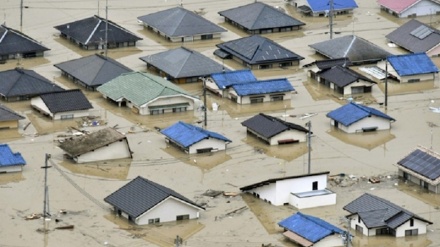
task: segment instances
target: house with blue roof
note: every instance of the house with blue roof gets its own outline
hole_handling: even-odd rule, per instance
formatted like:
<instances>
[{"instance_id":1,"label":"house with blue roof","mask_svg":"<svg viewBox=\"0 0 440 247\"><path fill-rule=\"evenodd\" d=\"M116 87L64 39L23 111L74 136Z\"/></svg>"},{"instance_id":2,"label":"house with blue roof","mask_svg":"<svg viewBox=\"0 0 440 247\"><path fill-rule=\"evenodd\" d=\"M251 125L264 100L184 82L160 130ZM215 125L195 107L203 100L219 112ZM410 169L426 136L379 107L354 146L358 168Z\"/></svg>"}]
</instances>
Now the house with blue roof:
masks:
<instances>
[{"instance_id":1,"label":"house with blue roof","mask_svg":"<svg viewBox=\"0 0 440 247\"><path fill-rule=\"evenodd\" d=\"M166 128L160 131L164 135L166 136L166 141L172 145L177 147L185 152L190 154L210 152L214 152L222 150L226 150L226 145L232 142L232 141L220 134L200 128L200 127L179 121L173 125Z\"/></svg>"},{"instance_id":2,"label":"house with blue roof","mask_svg":"<svg viewBox=\"0 0 440 247\"><path fill-rule=\"evenodd\" d=\"M426 53L422 52L420 53L415 53L399 55L388 56L386 61L382 61L378 62L378 67L383 70L387 70L389 77L395 79L401 83L410 83L424 81L431 81L435 79L436 75L439 71L437 67Z\"/></svg>"},{"instance_id":3,"label":"house with blue roof","mask_svg":"<svg viewBox=\"0 0 440 247\"><path fill-rule=\"evenodd\" d=\"M342 246L343 243L341 239L341 235L345 232L341 229L319 218L298 212L293 215L279 222L278 225L284 229L283 235L292 241L296 243L301 246L307 247L312 246L317 247L321 246L325 247L330 246Z\"/></svg>"},{"instance_id":4,"label":"house with blue roof","mask_svg":"<svg viewBox=\"0 0 440 247\"><path fill-rule=\"evenodd\" d=\"M245 70L224 71L217 73L212 73L206 81L206 89L218 95L223 97L227 97L228 93L228 89L235 84L243 84L251 82L257 81L257 79L254 75L251 70L247 69L243 69Z\"/></svg>"},{"instance_id":5,"label":"house with blue roof","mask_svg":"<svg viewBox=\"0 0 440 247\"><path fill-rule=\"evenodd\" d=\"M334 110L328 113L326 116L331 119L331 125L347 133L352 133L373 131L380 130L386 130L391 128L391 123L395 121L395 119L380 111L376 109L360 104L351 102Z\"/></svg>"},{"instance_id":6,"label":"house with blue roof","mask_svg":"<svg viewBox=\"0 0 440 247\"><path fill-rule=\"evenodd\" d=\"M14 153L10 148L8 144L0 144L0 173L18 172L22 171L24 165L26 165L26 162L22 156L19 152Z\"/></svg>"},{"instance_id":7,"label":"house with blue roof","mask_svg":"<svg viewBox=\"0 0 440 247\"><path fill-rule=\"evenodd\" d=\"M297 10L305 15L316 16L328 16L329 12L331 9L331 0L291 0L292 5L297 8ZM353 10L358 7L357 3L353 0L333 0L333 15L346 14L353 13Z\"/></svg>"}]
</instances>

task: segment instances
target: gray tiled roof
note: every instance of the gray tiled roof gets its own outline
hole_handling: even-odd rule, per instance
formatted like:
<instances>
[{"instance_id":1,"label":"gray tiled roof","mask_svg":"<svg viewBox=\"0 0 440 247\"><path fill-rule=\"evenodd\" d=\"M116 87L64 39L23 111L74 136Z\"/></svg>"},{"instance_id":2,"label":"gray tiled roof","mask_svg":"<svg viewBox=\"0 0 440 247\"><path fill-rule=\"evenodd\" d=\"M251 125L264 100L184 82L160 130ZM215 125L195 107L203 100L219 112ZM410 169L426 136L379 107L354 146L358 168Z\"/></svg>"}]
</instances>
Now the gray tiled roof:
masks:
<instances>
[{"instance_id":1,"label":"gray tiled roof","mask_svg":"<svg viewBox=\"0 0 440 247\"><path fill-rule=\"evenodd\" d=\"M95 16L64 24L53 27L61 32L61 33L66 35L77 41L81 44L87 45L96 44L100 44L105 41L106 19L95 15ZM134 42L143 39L128 30L109 20L108 19L107 39L109 43Z\"/></svg>"},{"instance_id":2,"label":"gray tiled roof","mask_svg":"<svg viewBox=\"0 0 440 247\"><path fill-rule=\"evenodd\" d=\"M5 121L18 120L25 119L24 117L18 114L11 109L5 106L0 104L0 121Z\"/></svg>"},{"instance_id":3,"label":"gray tiled roof","mask_svg":"<svg viewBox=\"0 0 440 247\"><path fill-rule=\"evenodd\" d=\"M74 89L72 90L68 90L57 92L48 93L40 95L42 100L49 109L51 113L55 113L71 111L84 110L92 109L93 107L89 101L80 89Z\"/></svg>"},{"instance_id":4,"label":"gray tiled roof","mask_svg":"<svg viewBox=\"0 0 440 247\"><path fill-rule=\"evenodd\" d=\"M432 224L433 223L420 217L412 213L407 210L379 197L366 193L364 194L348 204L342 208L353 214L358 214L361 218L365 225L369 228L379 227L386 226L395 229L404 223L411 218L415 218L425 222L428 224Z\"/></svg>"},{"instance_id":5,"label":"gray tiled roof","mask_svg":"<svg viewBox=\"0 0 440 247\"><path fill-rule=\"evenodd\" d=\"M213 34L217 33L226 32L226 30L200 16L191 11L187 10L182 7L175 7L170 9L169 9L146 15L138 17L138 19L149 26L153 27L161 32L165 33L167 36L172 37L191 36L205 34Z\"/></svg>"},{"instance_id":6,"label":"gray tiled roof","mask_svg":"<svg viewBox=\"0 0 440 247\"><path fill-rule=\"evenodd\" d=\"M218 12L218 14L227 18L250 30L255 30L271 28L284 27L293 27L305 25L306 24L292 17L287 14L282 12L267 4L260 2L255 2L253 3L238 7Z\"/></svg>"},{"instance_id":7,"label":"gray tiled roof","mask_svg":"<svg viewBox=\"0 0 440 247\"><path fill-rule=\"evenodd\" d=\"M23 53L42 52L50 50L49 49L40 44L41 43L28 36L23 33L11 28L4 26L6 25L0 25L0 55L16 54L18 53L22 54Z\"/></svg>"},{"instance_id":8,"label":"gray tiled roof","mask_svg":"<svg viewBox=\"0 0 440 247\"><path fill-rule=\"evenodd\" d=\"M329 69L330 68L336 66L340 66L347 67L352 65L351 61L346 57L342 57L344 58L328 59L322 60L318 60L308 64L303 65L303 68L306 68L315 65L321 70Z\"/></svg>"},{"instance_id":9,"label":"gray tiled roof","mask_svg":"<svg viewBox=\"0 0 440 247\"><path fill-rule=\"evenodd\" d=\"M223 51L237 57L242 60L249 64L258 64L274 62L291 61L296 61L304 59L304 58L297 54L285 48L273 41L267 38L257 35L252 35L252 36L241 38L215 45Z\"/></svg>"},{"instance_id":10,"label":"gray tiled roof","mask_svg":"<svg viewBox=\"0 0 440 247\"><path fill-rule=\"evenodd\" d=\"M407 22L390 33L385 37L390 41L414 53L422 52L426 52L439 45L440 43L440 31L415 19L412 19ZM412 32L421 27L423 27L430 30L426 37L420 36L421 38L411 34Z\"/></svg>"},{"instance_id":11,"label":"gray tiled roof","mask_svg":"<svg viewBox=\"0 0 440 247\"><path fill-rule=\"evenodd\" d=\"M0 72L0 95L7 98L18 97L31 97L45 93L52 92L60 91L64 91L64 89L53 83L44 77L32 70L20 69L16 68L16 69L9 70Z\"/></svg>"},{"instance_id":12,"label":"gray tiled roof","mask_svg":"<svg viewBox=\"0 0 440 247\"><path fill-rule=\"evenodd\" d=\"M307 129L299 125L287 122L275 117L270 116L262 113L259 114L240 123L244 126L254 131L260 135L266 138L270 138L284 131L288 130L293 129L307 133L309 133Z\"/></svg>"},{"instance_id":13,"label":"gray tiled roof","mask_svg":"<svg viewBox=\"0 0 440 247\"><path fill-rule=\"evenodd\" d=\"M356 82L360 80L366 81L374 84L377 83L358 73L357 72L346 67L339 66L335 66L331 68L323 71L319 73L319 76L324 79L331 82L340 87L344 87L352 83Z\"/></svg>"},{"instance_id":14,"label":"gray tiled roof","mask_svg":"<svg viewBox=\"0 0 440 247\"><path fill-rule=\"evenodd\" d=\"M190 77L207 76L211 74L229 70L222 65L198 52L184 47L181 47L142 57L140 59L148 64L152 65L157 68L165 72L174 78L183 78Z\"/></svg>"},{"instance_id":15,"label":"gray tiled roof","mask_svg":"<svg viewBox=\"0 0 440 247\"><path fill-rule=\"evenodd\" d=\"M316 43L308 46L314 49L319 53L329 58L333 59L346 57L349 58L352 63L374 63L380 60L384 60L388 56L393 55L376 45L362 38L358 37L354 35L348 35L342 37L336 38L329 40Z\"/></svg>"},{"instance_id":16,"label":"gray tiled roof","mask_svg":"<svg viewBox=\"0 0 440 247\"><path fill-rule=\"evenodd\" d=\"M86 85L92 87L96 87L101 85L111 80L124 73L131 72L132 70L124 65L109 57L106 57L96 54L88 56L56 64L54 66L64 72L79 80Z\"/></svg>"},{"instance_id":17,"label":"gray tiled roof","mask_svg":"<svg viewBox=\"0 0 440 247\"><path fill-rule=\"evenodd\" d=\"M101 148L105 146L122 140L127 139L127 137L113 128L106 128L99 130L86 135L75 137L70 138L65 140L61 143L60 143L59 147L71 156L75 157L97 149Z\"/></svg>"},{"instance_id":18,"label":"gray tiled roof","mask_svg":"<svg viewBox=\"0 0 440 247\"><path fill-rule=\"evenodd\" d=\"M105 198L104 201L126 213L134 219L135 219L169 197L173 197L186 202L200 209L204 210L205 209L175 191L140 176L139 176L134 179L122 187Z\"/></svg>"}]
</instances>

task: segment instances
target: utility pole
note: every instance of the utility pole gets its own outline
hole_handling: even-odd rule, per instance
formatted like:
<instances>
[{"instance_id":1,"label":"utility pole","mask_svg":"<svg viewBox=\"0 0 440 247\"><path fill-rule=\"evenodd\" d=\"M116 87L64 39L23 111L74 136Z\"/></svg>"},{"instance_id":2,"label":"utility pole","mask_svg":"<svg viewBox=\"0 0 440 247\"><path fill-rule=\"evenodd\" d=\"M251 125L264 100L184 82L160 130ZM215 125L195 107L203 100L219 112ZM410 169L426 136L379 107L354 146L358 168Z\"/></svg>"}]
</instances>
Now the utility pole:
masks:
<instances>
[{"instance_id":1,"label":"utility pole","mask_svg":"<svg viewBox=\"0 0 440 247\"><path fill-rule=\"evenodd\" d=\"M386 57L385 62L385 104L384 102L385 106L385 109L387 109L388 103L388 61Z\"/></svg>"},{"instance_id":2,"label":"utility pole","mask_svg":"<svg viewBox=\"0 0 440 247\"><path fill-rule=\"evenodd\" d=\"M333 15L334 5L333 0L330 0L329 18L330 38L331 40L333 37Z\"/></svg>"},{"instance_id":3,"label":"utility pole","mask_svg":"<svg viewBox=\"0 0 440 247\"><path fill-rule=\"evenodd\" d=\"M307 140L308 148L308 174L312 173L311 172L311 121L310 121L306 123L306 125L308 128Z\"/></svg>"},{"instance_id":4,"label":"utility pole","mask_svg":"<svg viewBox=\"0 0 440 247\"><path fill-rule=\"evenodd\" d=\"M105 28L105 53L104 53L106 58L107 58L108 42L108 0L106 0L106 15L105 19L106 23Z\"/></svg>"},{"instance_id":5,"label":"utility pole","mask_svg":"<svg viewBox=\"0 0 440 247\"><path fill-rule=\"evenodd\" d=\"M44 204L43 215L43 219L49 218L50 217L49 204L48 195L47 176L47 169L51 167L50 165L49 167L47 163L51 156L50 154L46 154L45 159L45 166L44 166L40 168L45 169L45 173L44 188Z\"/></svg>"},{"instance_id":6,"label":"utility pole","mask_svg":"<svg viewBox=\"0 0 440 247\"><path fill-rule=\"evenodd\" d=\"M21 0L20 3L20 32L22 32L23 18L23 0Z\"/></svg>"},{"instance_id":7,"label":"utility pole","mask_svg":"<svg viewBox=\"0 0 440 247\"><path fill-rule=\"evenodd\" d=\"M202 78L203 82L203 87L204 103L204 126L206 130L207 127L207 110L206 93L206 78Z\"/></svg>"}]
</instances>

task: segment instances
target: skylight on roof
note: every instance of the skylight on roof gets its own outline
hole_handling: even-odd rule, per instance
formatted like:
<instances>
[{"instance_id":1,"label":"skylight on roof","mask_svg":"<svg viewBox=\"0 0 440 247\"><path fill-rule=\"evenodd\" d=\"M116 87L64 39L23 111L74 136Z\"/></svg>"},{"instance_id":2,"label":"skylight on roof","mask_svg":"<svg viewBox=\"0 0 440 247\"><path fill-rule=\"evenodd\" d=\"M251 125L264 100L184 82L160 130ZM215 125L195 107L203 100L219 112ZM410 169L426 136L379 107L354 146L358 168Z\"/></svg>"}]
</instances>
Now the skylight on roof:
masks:
<instances>
[{"instance_id":1,"label":"skylight on roof","mask_svg":"<svg viewBox=\"0 0 440 247\"><path fill-rule=\"evenodd\" d=\"M422 40L423 39L430 35L433 31L432 29L424 25L420 25L420 26L413 30L410 34Z\"/></svg>"}]
</instances>

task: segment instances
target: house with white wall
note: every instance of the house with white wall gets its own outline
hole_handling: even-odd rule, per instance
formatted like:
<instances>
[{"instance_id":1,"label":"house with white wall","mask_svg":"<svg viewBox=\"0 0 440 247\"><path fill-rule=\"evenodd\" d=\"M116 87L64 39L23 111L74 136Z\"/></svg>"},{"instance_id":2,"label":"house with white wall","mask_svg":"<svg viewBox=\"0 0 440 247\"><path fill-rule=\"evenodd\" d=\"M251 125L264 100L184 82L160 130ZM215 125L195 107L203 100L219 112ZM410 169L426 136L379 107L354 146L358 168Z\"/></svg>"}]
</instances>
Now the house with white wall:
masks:
<instances>
[{"instance_id":1,"label":"house with white wall","mask_svg":"<svg viewBox=\"0 0 440 247\"><path fill-rule=\"evenodd\" d=\"M26 162L20 153L17 152L15 153L12 151L8 144L0 144L0 173L2 173L19 172L23 170L23 166L26 165Z\"/></svg>"},{"instance_id":2,"label":"house with white wall","mask_svg":"<svg viewBox=\"0 0 440 247\"><path fill-rule=\"evenodd\" d=\"M299 209L309 208L336 204L336 194L327 188L327 181L329 172L322 172L310 174L298 175L286 177L269 179L239 188L243 192L250 193L256 197L276 206L287 205L289 204Z\"/></svg>"}]
</instances>

